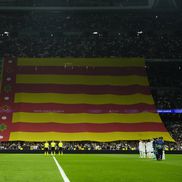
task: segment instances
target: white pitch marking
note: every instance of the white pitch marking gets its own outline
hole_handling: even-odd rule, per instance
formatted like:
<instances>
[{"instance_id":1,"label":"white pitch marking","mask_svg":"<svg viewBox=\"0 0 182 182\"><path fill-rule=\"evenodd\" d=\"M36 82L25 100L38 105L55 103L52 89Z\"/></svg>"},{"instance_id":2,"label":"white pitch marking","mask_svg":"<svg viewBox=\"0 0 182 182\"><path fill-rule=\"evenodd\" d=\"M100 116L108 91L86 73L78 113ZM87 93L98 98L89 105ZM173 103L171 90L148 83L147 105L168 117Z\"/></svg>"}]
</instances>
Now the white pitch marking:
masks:
<instances>
[{"instance_id":1,"label":"white pitch marking","mask_svg":"<svg viewBox=\"0 0 182 182\"><path fill-rule=\"evenodd\" d=\"M65 182L70 182L70 181L66 175L64 171L54 156L53 157L53 158L57 166L62 177L64 181Z\"/></svg>"}]
</instances>

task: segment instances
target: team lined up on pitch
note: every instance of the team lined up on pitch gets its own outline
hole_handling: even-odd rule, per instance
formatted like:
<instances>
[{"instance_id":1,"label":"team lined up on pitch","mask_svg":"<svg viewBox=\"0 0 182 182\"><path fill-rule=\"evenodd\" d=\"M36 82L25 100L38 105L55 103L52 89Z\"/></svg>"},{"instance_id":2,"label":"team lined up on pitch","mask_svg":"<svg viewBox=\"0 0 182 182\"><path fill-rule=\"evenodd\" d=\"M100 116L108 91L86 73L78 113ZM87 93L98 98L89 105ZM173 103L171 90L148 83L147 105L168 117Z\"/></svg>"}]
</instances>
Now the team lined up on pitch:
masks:
<instances>
[{"instance_id":1,"label":"team lined up on pitch","mask_svg":"<svg viewBox=\"0 0 182 182\"><path fill-rule=\"evenodd\" d=\"M46 141L44 144L44 153L45 155L49 155L50 152L52 155L58 154L61 155L59 154L63 155L63 143L60 141L59 143L55 143L53 140L49 145L49 142Z\"/></svg>"},{"instance_id":2,"label":"team lined up on pitch","mask_svg":"<svg viewBox=\"0 0 182 182\"><path fill-rule=\"evenodd\" d=\"M139 143L139 150L140 158L152 158L158 160L165 160L165 159L164 142L162 137L158 137L160 138L151 139L153 140L144 141L140 140Z\"/></svg>"}]
</instances>

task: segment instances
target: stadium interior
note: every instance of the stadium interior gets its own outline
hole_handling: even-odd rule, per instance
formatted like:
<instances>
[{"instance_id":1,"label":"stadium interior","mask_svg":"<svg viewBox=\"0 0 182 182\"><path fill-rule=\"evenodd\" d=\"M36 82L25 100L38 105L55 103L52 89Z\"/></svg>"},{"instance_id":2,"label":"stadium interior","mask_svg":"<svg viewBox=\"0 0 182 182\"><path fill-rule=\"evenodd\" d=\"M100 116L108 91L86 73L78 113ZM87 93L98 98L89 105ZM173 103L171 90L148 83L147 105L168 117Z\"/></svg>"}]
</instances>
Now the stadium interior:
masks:
<instances>
[{"instance_id":1,"label":"stadium interior","mask_svg":"<svg viewBox=\"0 0 182 182\"><path fill-rule=\"evenodd\" d=\"M77 74L80 70L80 75L115 75L112 79L104 84L102 78L98 78L98 83L90 83L83 78L83 83L72 80L70 84L85 84L85 88L76 88L75 92L86 93L85 89L89 89L88 85L101 84L100 87L104 89L103 94L114 92L115 96L128 94L118 90L122 88L122 84L129 86L136 85L141 87L133 94L145 94L142 97L151 92L155 104L154 108L147 106L142 110L141 106L134 107L140 114L146 112L159 112L161 120L176 143L173 145L176 150L180 150L182 137L180 132L181 128L181 115L180 111L182 98L181 95L181 61L182 55L181 48L182 40L180 28L182 19L181 12L181 5L180 1L142 1L112 1L90 1L86 2L81 0L77 2L73 1L38 1L29 1L13 0L5 1L1 0L0 6L1 10L0 19L1 19L0 30L1 72L2 87L1 97L3 97L5 91L9 85L4 84L6 75L3 69L18 69L16 68L7 68L3 62L9 59L15 60L19 68L13 77L22 76L17 74L34 74L39 73L39 69L41 74L53 74L55 67L52 72L42 70L46 67L36 67L41 65L35 63L29 68L18 62L19 58L30 58L29 62L42 58L57 57L66 58L70 65L66 63L58 66L66 66L65 70L57 71L57 74ZM131 84L119 83L111 86L117 76L125 76L121 73L123 68L119 69L120 65L111 65L106 71L96 67L98 70L89 70L89 58L110 58L111 62L118 58L122 63L122 58L128 57L128 62L130 62L130 58L143 57L145 62L143 66L149 84L147 93L143 93L146 88L142 88L139 82L136 78L131 78ZM22 123L27 122L25 118L31 115L21 116L21 109L16 109L20 112L14 113L11 109L15 109L11 104L1 102L1 107L4 112L13 115L12 123L15 117L16 122ZM85 64L79 63L72 66L73 62L69 57L78 58L85 58ZM4 119L3 120L3 111L1 116L1 133L9 130ZM14 88L28 86L19 84L13 86L10 90L19 89L19 92L29 92L32 88L25 91L21 88ZM86 123L95 122L90 114L90 119L83 115L81 121L77 120L78 123L82 123L84 119ZM68 89L65 91L51 90L55 93L65 93L70 92L71 87L64 88L60 87L60 89ZM120 122L126 123L129 121L118 121L117 116L113 116L109 124ZM46 122L63 122L57 120L47 116ZM139 75L136 70L130 70L127 75ZM115 104L115 100L104 98L106 103ZM36 118L35 116L31 120L45 120L45 116ZM89 87L97 90L95 94L102 94L102 92L96 93L99 86L95 87ZM114 131L121 131L122 126L118 126ZM143 102L137 103L136 95L133 103L138 105ZM79 65L86 66L86 70L77 67ZM39 88L34 88L34 92L41 92ZM32 72L33 65L38 71ZM103 121L97 122L108 123L104 117ZM114 68L118 74L111 73ZM120 119L124 120L123 115L119 114ZM7 91L14 95L16 91ZM121 105L115 109L120 109L125 105ZM127 113L133 113L131 107ZM121 113L125 111L113 111L113 113L119 112ZM4 137L4 141L12 139ZM116 138L112 140L119 140L123 137ZM77 103L82 103L77 97ZM24 140L21 137L14 140ZM101 87L108 84L108 88ZM112 109L105 111L112 113ZM37 111L43 109L36 107ZM134 138L131 140L139 140L139 138ZM61 84L69 84L57 81ZM88 140L85 138L81 138L80 140ZM28 112L23 114L30 114L30 110ZM110 138L106 143L112 141ZM98 66L93 63L91 66ZM73 73L69 71L73 68ZM45 84L43 89L47 89ZM140 118L135 118L141 122ZM128 140L124 136L123 140ZM86 112L81 109L80 112ZM101 100L99 104L103 104ZM76 111L68 111L71 113ZM76 137L75 141L79 141ZM89 142L92 139L88 138ZM137 99L142 100L142 98Z\"/></svg>"},{"instance_id":2,"label":"stadium interior","mask_svg":"<svg viewBox=\"0 0 182 182\"><path fill-rule=\"evenodd\" d=\"M0 0L0 153L43 153L45 148L45 142L58 141L63 141L63 149L65 153L125 153L136 154L139 150L139 141L142 140L146 142L152 139L163 137L165 143L164 150L168 153L182 153L182 32L182 0L176 0L40 0ZM94 182L91 176L89 181L84 179L80 180L81 176L75 176L68 172L74 182ZM177 175L166 180L178 182L181 177ZM120 182L119 171L113 182ZM48 182L54 179L40 180L40 182ZM67 162L66 156L63 162L65 168ZM66 178L62 177L64 182L71 182ZM113 181L108 176L108 182ZM125 181L130 182L135 178L134 178ZM31 177L30 182L36 180ZM95 182L102 182L99 178ZM6 174L3 180L6 182ZM60 181L56 178L54 182Z\"/></svg>"}]
</instances>

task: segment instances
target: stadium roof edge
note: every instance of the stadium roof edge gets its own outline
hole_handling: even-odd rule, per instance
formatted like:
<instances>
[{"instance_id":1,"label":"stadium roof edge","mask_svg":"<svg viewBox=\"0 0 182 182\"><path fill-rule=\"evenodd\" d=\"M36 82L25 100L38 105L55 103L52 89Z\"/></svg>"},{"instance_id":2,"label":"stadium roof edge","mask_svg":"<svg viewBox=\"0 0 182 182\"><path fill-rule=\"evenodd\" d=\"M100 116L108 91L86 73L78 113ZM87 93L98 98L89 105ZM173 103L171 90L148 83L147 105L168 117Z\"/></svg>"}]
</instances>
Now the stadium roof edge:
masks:
<instances>
[{"instance_id":1,"label":"stadium roof edge","mask_svg":"<svg viewBox=\"0 0 182 182\"><path fill-rule=\"evenodd\" d=\"M50 7L38 6L34 7L26 6L0 6L0 10L24 10L22 11L29 10L151 10L151 7L147 6L138 7L134 6L136 7L121 7L123 6L115 7L107 6L107 7L105 6L101 7L103 6L98 7L92 6L94 7L75 7L77 6L73 7L56 7L54 6Z\"/></svg>"}]
</instances>

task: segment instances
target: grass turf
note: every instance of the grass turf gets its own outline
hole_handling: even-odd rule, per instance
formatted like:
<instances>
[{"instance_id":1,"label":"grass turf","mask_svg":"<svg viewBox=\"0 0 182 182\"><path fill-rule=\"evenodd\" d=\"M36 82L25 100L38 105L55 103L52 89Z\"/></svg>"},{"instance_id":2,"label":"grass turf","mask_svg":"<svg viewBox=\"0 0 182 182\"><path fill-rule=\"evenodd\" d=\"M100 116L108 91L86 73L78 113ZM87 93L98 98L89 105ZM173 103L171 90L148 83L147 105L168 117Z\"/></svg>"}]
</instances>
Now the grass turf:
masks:
<instances>
[{"instance_id":1,"label":"grass turf","mask_svg":"<svg viewBox=\"0 0 182 182\"><path fill-rule=\"evenodd\" d=\"M100 154L84 154L67 154L69 155L55 156L63 169L70 180L70 182L164 182L182 182L182 155L167 155L165 161L157 161L150 159L139 159L137 155L126 155ZM42 155L38 155L34 154L30 155L24 154L0 154L0 182L32 182L36 181L41 182L63 182L55 163L51 156L46 157Z\"/></svg>"},{"instance_id":2,"label":"grass turf","mask_svg":"<svg viewBox=\"0 0 182 182\"><path fill-rule=\"evenodd\" d=\"M46 157L42 155L30 154L0 154L0 182L63 182L56 165L55 164L52 158L53 157Z\"/></svg>"}]
</instances>

